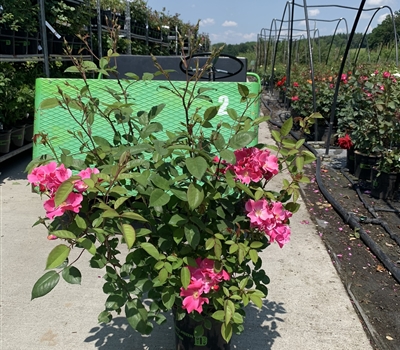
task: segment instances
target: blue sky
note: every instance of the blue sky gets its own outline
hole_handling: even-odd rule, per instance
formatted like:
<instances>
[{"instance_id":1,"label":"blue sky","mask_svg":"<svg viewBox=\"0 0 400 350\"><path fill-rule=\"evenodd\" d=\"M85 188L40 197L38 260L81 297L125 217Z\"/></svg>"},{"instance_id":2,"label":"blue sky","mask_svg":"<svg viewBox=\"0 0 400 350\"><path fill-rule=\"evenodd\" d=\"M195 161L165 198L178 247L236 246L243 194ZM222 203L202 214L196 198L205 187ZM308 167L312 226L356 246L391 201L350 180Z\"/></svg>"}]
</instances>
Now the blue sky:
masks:
<instances>
[{"instance_id":1,"label":"blue sky","mask_svg":"<svg viewBox=\"0 0 400 350\"><path fill-rule=\"evenodd\" d=\"M172 15L179 13L182 20L193 24L201 19L200 31L209 34L212 43L224 42L230 44L236 44L249 41L255 41L263 28L270 29L274 18L279 27L287 1L281 0L199 0L195 1L183 0L147 0L148 6L155 10L161 10L165 7L167 13ZM310 27L320 36L333 34L335 28L338 22L314 22L315 19L330 21L345 18L350 32L357 11L340 8L328 7L309 7ZM325 5L332 4L358 8L362 0L307 0L307 6ZM393 11L400 10L400 0L367 0L364 9L370 9L388 5ZM300 36L305 27L304 8L295 6L295 19L299 20L295 24L296 33ZM357 28L357 32L364 32L371 18L375 11L364 11L361 19ZM385 7L375 15L370 30L374 28L389 12ZM342 20L338 28L338 32L346 32L345 20ZM295 0L295 4L303 4L303 0ZM287 20L288 10L284 19ZM262 33L269 34L269 30Z\"/></svg>"}]
</instances>

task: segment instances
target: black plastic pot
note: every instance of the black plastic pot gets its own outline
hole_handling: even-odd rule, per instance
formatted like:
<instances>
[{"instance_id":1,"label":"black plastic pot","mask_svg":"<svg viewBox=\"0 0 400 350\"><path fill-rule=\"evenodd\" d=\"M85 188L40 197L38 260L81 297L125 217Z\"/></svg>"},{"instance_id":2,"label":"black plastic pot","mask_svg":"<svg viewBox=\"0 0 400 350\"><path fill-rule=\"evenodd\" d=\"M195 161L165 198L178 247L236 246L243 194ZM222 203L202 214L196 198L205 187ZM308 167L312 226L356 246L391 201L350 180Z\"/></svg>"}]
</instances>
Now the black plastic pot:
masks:
<instances>
[{"instance_id":1,"label":"black plastic pot","mask_svg":"<svg viewBox=\"0 0 400 350\"><path fill-rule=\"evenodd\" d=\"M25 127L24 139L25 143L30 143L32 142L33 134L34 125L32 124L26 124Z\"/></svg>"},{"instance_id":2,"label":"black plastic pot","mask_svg":"<svg viewBox=\"0 0 400 350\"><path fill-rule=\"evenodd\" d=\"M0 130L0 152L1 154L8 153L10 149L11 137L11 130L3 131L5 130Z\"/></svg>"},{"instance_id":3,"label":"black plastic pot","mask_svg":"<svg viewBox=\"0 0 400 350\"><path fill-rule=\"evenodd\" d=\"M227 343L223 338L221 334L221 323L210 318L211 324L211 330L204 328L204 332L202 336L195 336L194 331L196 327L203 324L194 320L187 314L182 320L175 320L175 328L176 350L230 350L230 343Z\"/></svg>"},{"instance_id":4,"label":"black plastic pot","mask_svg":"<svg viewBox=\"0 0 400 350\"><path fill-rule=\"evenodd\" d=\"M11 134L11 142L13 146L19 147L23 146L24 142L25 126L26 125L24 125L12 129Z\"/></svg>"},{"instance_id":5,"label":"black plastic pot","mask_svg":"<svg viewBox=\"0 0 400 350\"><path fill-rule=\"evenodd\" d=\"M346 167L349 171L349 173L353 175L355 170L355 159L354 150L355 149L351 148L347 150L346 163Z\"/></svg>"},{"instance_id":6,"label":"black plastic pot","mask_svg":"<svg viewBox=\"0 0 400 350\"><path fill-rule=\"evenodd\" d=\"M371 196L375 198L384 199L393 199L399 189L400 181L398 173L389 173L381 172L378 177L378 171L375 167L372 170L372 185Z\"/></svg>"},{"instance_id":7,"label":"black plastic pot","mask_svg":"<svg viewBox=\"0 0 400 350\"><path fill-rule=\"evenodd\" d=\"M361 153L357 151L355 151L354 175L358 178L358 179L363 180L371 181L372 177L372 168L377 165L377 164L379 157L376 155L369 155Z\"/></svg>"}]
</instances>

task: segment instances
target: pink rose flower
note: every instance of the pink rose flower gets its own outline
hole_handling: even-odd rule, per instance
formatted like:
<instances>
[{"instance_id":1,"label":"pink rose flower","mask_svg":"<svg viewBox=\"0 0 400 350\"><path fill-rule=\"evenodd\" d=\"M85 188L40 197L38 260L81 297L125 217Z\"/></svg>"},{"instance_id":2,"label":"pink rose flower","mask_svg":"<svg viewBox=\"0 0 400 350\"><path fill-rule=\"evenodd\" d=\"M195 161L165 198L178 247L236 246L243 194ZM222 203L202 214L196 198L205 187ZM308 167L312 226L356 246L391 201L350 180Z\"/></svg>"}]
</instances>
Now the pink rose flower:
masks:
<instances>
[{"instance_id":1,"label":"pink rose flower","mask_svg":"<svg viewBox=\"0 0 400 350\"><path fill-rule=\"evenodd\" d=\"M71 211L77 213L81 207L81 203L84 197L80 194L72 192L68 196L65 202L61 203L59 206L55 206L55 201L53 196L48 200L44 202L43 206L46 211L46 215L50 220L57 216L61 216L67 211Z\"/></svg>"},{"instance_id":2,"label":"pink rose flower","mask_svg":"<svg viewBox=\"0 0 400 350\"><path fill-rule=\"evenodd\" d=\"M78 173L78 176L80 176L82 180L78 180L74 182L74 187L77 191L81 193L85 191L88 187L83 180L85 179L89 179L91 176L91 174L98 174L99 172L100 171L96 168L88 168L84 170L83 170Z\"/></svg>"},{"instance_id":3,"label":"pink rose flower","mask_svg":"<svg viewBox=\"0 0 400 350\"><path fill-rule=\"evenodd\" d=\"M202 307L204 303L209 303L209 299L201 296L203 292L203 285L201 281L196 281L190 283L187 289L181 288L180 295L181 296L185 297L182 303L182 307L187 310L188 314L195 310L199 313L204 312Z\"/></svg>"}]
</instances>

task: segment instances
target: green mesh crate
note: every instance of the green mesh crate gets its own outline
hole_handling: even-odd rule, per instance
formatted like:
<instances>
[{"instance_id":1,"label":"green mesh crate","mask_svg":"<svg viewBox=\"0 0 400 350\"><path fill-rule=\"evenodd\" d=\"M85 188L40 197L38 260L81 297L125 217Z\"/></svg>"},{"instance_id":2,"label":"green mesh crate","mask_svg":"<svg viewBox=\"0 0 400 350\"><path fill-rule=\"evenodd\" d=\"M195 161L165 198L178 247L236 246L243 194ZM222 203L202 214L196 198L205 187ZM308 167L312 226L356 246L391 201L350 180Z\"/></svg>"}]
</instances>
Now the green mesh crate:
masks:
<instances>
[{"instance_id":1,"label":"green mesh crate","mask_svg":"<svg viewBox=\"0 0 400 350\"><path fill-rule=\"evenodd\" d=\"M57 152L62 148L70 150L72 154L79 154L79 143L67 130L80 130L78 126L66 110L60 107L48 109L39 109L40 104L43 100L53 97L59 97L58 88L62 89L65 93L74 98L79 90L85 85L82 79L49 79L41 78L36 80L35 111L35 118L34 133L45 132L52 138L52 143ZM174 132L183 128L181 122L185 121L184 111L181 100L166 89L162 88L170 86L167 81L137 81L130 85L128 89L129 100L134 103L134 115L139 111L149 111L153 106L163 103L167 104L162 112L153 120L163 125L163 131L157 134L158 139L162 139L166 131ZM197 106L203 106L202 111L211 105L221 104L218 114L212 121L213 125L222 122L233 123L232 119L227 115L227 108L234 108L240 116L247 104L240 102L241 98L238 89L238 83L230 82L198 82L195 88L213 88L205 93L212 99L213 103L200 99L191 108L192 113ZM90 79L89 84L92 95L98 98L102 106L115 102L114 98L107 92L106 88L121 92L117 80ZM92 135L102 136L112 143L114 134L108 123L101 118L96 116L92 128ZM251 106L246 115L254 119L259 116L260 103L258 98ZM37 143L33 148L33 158L49 153L49 149ZM251 93L258 94L261 88L259 82L247 82L239 84L246 85ZM185 82L177 81L173 83L176 88L185 88ZM81 112L74 112L74 116L79 120L83 117ZM224 136L223 128L222 133L225 138L229 138L228 130ZM120 123L117 127L122 131Z\"/></svg>"}]
</instances>

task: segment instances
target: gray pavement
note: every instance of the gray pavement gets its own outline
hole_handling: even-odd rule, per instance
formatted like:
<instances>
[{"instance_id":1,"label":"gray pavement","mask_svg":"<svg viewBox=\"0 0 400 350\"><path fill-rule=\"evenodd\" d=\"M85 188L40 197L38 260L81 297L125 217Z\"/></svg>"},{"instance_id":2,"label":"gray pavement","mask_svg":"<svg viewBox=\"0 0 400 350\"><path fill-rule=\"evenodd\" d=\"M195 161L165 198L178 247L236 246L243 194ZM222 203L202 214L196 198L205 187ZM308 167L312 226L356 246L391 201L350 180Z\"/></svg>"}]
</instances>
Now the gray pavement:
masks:
<instances>
[{"instance_id":1,"label":"gray pavement","mask_svg":"<svg viewBox=\"0 0 400 350\"><path fill-rule=\"evenodd\" d=\"M116 316L110 325L98 325L97 316L103 309L105 296L102 292L102 271L90 269L85 258L78 263L83 277L81 286L67 284L63 280L48 296L30 301L31 288L43 273L48 252L59 242L48 241L43 226L31 227L43 212L40 196L30 192L23 170L29 159L25 158L13 164L0 164L1 180L0 188L1 204L0 210L1 278L0 303L1 321L0 350L36 350L55 349L60 350L91 349L114 350L174 349L174 334L171 317L166 324L156 328L150 337L143 337L130 329L122 316ZM275 244L266 249L262 257L265 270L270 277L269 294L261 311L253 307L248 308L244 334L233 337L231 349L250 350L367 350L372 348L349 298L304 205L291 221L292 233L291 242L281 249ZM269 144L272 140L267 126L260 128L260 140Z\"/></svg>"}]
</instances>

